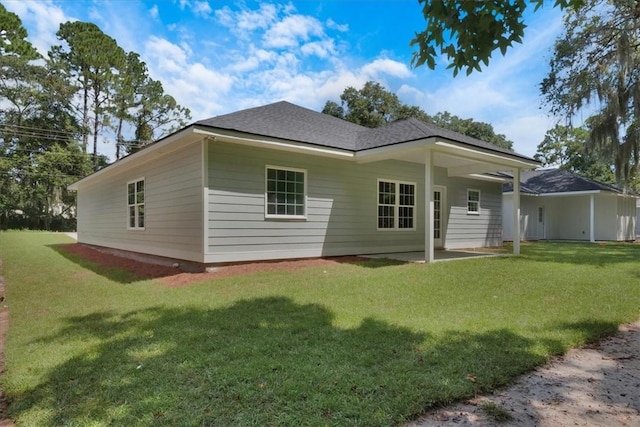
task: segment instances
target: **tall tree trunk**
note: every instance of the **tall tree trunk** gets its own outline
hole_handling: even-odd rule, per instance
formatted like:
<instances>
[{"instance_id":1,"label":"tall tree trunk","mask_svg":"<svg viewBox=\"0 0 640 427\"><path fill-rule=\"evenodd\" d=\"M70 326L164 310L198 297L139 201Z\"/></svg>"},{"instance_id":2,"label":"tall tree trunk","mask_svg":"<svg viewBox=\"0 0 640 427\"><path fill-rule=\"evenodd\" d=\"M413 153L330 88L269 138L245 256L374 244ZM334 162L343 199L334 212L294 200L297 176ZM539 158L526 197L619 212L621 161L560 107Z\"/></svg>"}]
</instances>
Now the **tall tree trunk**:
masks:
<instances>
[{"instance_id":1,"label":"tall tree trunk","mask_svg":"<svg viewBox=\"0 0 640 427\"><path fill-rule=\"evenodd\" d=\"M82 130L83 134L82 138L82 142L83 152L87 153L88 144L88 140L89 114L89 95L88 82L86 82L86 76L85 81L83 85L83 100L82 123Z\"/></svg>"}]
</instances>

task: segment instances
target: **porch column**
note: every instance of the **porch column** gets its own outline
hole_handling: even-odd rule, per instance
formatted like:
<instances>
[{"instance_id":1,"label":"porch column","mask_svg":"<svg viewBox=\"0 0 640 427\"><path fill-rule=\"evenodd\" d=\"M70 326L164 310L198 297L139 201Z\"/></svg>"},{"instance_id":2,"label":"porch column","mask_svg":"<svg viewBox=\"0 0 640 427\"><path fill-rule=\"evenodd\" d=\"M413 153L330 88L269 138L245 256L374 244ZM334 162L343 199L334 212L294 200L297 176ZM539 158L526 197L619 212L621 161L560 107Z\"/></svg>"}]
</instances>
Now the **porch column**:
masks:
<instances>
[{"instance_id":1,"label":"porch column","mask_svg":"<svg viewBox=\"0 0 640 427\"><path fill-rule=\"evenodd\" d=\"M591 194L590 197L590 242L595 242L595 198L594 194Z\"/></svg>"},{"instance_id":2,"label":"porch column","mask_svg":"<svg viewBox=\"0 0 640 427\"><path fill-rule=\"evenodd\" d=\"M520 255L520 241L521 237L520 220L520 169L516 168L513 175L513 255Z\"/></svg>"},{"instance_id":3,"label":"porch column","mask_svg":"<svg viewBox=\"0 0 640 427\"><path fill-rule=\"evenodd\" d=\"M424 214L425 222L424 226L425 230L425 262L429 263L434 261L434 243L433 218L434 212L433 189L433 155L431 150L427 149L425 153L425 216Z\"/></svg>"}]
</instances>

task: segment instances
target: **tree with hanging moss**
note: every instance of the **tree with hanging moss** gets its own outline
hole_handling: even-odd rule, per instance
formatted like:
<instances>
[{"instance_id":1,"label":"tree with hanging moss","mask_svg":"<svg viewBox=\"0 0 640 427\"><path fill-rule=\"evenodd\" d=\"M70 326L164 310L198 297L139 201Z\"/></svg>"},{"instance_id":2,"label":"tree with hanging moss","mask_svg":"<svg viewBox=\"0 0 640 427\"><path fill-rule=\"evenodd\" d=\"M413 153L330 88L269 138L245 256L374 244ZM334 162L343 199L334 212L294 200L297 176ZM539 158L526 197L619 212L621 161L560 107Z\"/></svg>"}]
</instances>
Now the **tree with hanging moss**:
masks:
<instances>
[{"instance_id":1,"label":"tree with hanging moss","mask_svg":"<svg viewBox=\"0 0 640 427\"><path fill-rule=\"evenodd\" d=\"M638 174L640 162L640 2L633 0L589 0L585 6L565 16L565 31L556 41L548 75L541 84L541 91L552 114L572 120L576 115L589 115L588 120L590 133L585 145L593 152L599 152L605 158L613 159L617 184L627 188Z\"/></svg>"}]
</instances>

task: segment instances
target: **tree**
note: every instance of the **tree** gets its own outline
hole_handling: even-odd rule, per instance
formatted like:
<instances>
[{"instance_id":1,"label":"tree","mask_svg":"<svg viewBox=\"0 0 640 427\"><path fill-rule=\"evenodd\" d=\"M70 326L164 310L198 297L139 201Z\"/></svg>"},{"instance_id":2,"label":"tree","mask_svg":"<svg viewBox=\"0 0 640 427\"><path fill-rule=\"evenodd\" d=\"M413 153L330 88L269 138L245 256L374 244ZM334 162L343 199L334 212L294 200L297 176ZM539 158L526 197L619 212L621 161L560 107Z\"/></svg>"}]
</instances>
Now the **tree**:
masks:
<instances>
[{"instance_id":1,"label":"tree","mask_svg":"<svg viewBox=\"0 0 640 427\"><path fill-rule=\"evenodd\" d=\"M525 10L533 6L536 11L543 5L544 0L498 0L494 1L478 0L418 0L423 5L422 12L426 22L425 30L416 34L409 44L419 49L413 53L412 64L417 67L425 64L431 69L435 69L437 56L445 56L450 63L446 68L452 68L454 76L465 67L467 75L476 70L481 72L481 64L487 66L494 51L499 49L503 55L516 43L521 43L526 26L523 17ZM555 0L554 7L578 9L582 6L584 0Z\"/></svg>"},{"instance_id":2,"label":"tree","mask_svg":"<svg viewBox=\"0 0 640 427\"><path fill-rule=\"evenodd\" d=\"M489 123L477 122L472 119L462 119L447 112L439 113L434 116L430 116L418 106L410 106L402 103L396 95L386 89L378 83L369 81L359 90L348 86L340 97L342 101L340 105L333 101L327 101L321 112L358 124L369 127L378 127L390 122L411 118L415 118L426 123L432 124L494 144L504 148L511 149L513 143L501 134L497 134Z\"/></svg>"},{"instance_id":3,"label":"tree","mask_svg":"<svg viewBox=\"0 0 640 427\"><path fill-rule=\"evenodd\" d=\"M360 90L351 87L347 87L340 96L342 106L338 106L335 102L329 101L322 110L323 113L332 115L360 125L373 128L381 126L389 122L396 120L398 111L401 105L399 98L394 94L383 87L378 83L369 80Z\"/></svg>"},{"instance_id":4,"label":"tree","mask_svg":"<svg viewBox=\"0 0 640 427\"><path fill-rule=\"evenodd\" d=\"M173 97L165 93L161 82L147 78L139 94L139 100L137 112L134 114L135 128L135 141L128 146L128 152L134 152L151 142L180 128L184 127L191 118L190 110L178 104Z\"/></svg>"},{"instance_id":5,"label":"tree","mask_svg":"<svg viewBox=\"0 0 640 427\"><path fill-rule=\"evenodd\" d=\"M24 28L20 19L17 15L6 10L7 9L0 3L0 56L14 55L26 60L38 59L40 56L36 50L27 39L28 34L26 29Z\"/></svg>"},{"instance_id":6,"label":"tree","mask_svg":"<svg viewBox=\"0 0 640 427\"><path fill-rule=\"evenodd\" d=\"M640 161L640 2L633 0L593 0L576 12L567 14L565 18L565 32L556 41L548 75L541 84L541 91L551 111L555 114L565 116L570 119L578 112L594 112L589 119L590 137L588 143L590 150L600 152L605 158L613 158L617 184L627 188L637 174Z\"/></svg>"},{"instance_id":7,"label":"tree","mask_svg":"<svg viewBox=\"0 0 640 427\"><path fill-rule=\"evenodd\" d=\"M608 158L595 147L589 150L589 130L585 128L557 125L552 129L548 130L543 141L538 146L534 158L547 167L556 167L592 179L611 184L615 183L615 175L613 169L614 162L612 158Z\"/></svg>"},{"instance_id":8,"label":"tree","mask_svg":"<svg viewBox=\"0 0 640 427\"><path fill-rule=\"evenodd\" d=\"M430 117L429 121L438 126L481 140L492 143L497 146L508 149L512 149L513 142L507 139L505 135L495 133L492 125L488 123L475 121L472 119L464 119L446 112L442 112Z\"/></svg>"},{"instance_id":9,"label":"tree","mask_svg":"<svg viewBox=\"0 0 640 427\"><path fill-rule=\"evenodd\" d=\"M26 40L27 34L17 16L10 14L0 4L0 24L11 43L6 43L0 56L0 154L0 229L14 225L19 216L26 222L16 224L33 228L49 228L54 220L61 218L64 211L68 211L74 204L73 196L68 193L67 185L89 173L89 162L87 156L78 148L77 139L80 134L80 128L73 114L71 100L76 90L68 85L64 75L51 64L33 60L41 58ZM67 214L66 220L73 215Z\"/></svg>"},{"instance_id":10,"label":"tree","mask_svg":"<svg viewBox=\"0 0 640 427\"><path fill-rule=\"evenodd\" d=\"M82 143L83 149L87 151L89 132L93 137L93 149L94 169L97 169L97 145L100 129L105 123L109 111L107 103L113 86L117 70L124 68L125 58L125 53L117 44L115 40L102 32L95 24L76 21L61 24L57 34L58 38L66 44L53 46L49 53L50 59L55 62L60 62L67 67L71 78L76 84L81 93L81 120L84 131Z\"/></svg>"}]
</instances>

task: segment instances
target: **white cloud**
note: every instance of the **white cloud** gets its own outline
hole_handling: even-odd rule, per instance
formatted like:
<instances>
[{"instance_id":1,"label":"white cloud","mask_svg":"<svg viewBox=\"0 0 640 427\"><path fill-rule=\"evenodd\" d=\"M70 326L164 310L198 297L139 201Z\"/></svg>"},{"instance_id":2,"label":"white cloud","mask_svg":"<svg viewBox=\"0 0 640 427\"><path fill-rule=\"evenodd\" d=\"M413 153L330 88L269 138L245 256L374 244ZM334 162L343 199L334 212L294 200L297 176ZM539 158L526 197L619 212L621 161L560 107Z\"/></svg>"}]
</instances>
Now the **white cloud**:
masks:
<instances>
[{"instance_id":1,"label":"white cloud","mask_svg":"<svg viewBox=\"0 0 640 427\"><path fill-rule=\"evenodd\" d=\"M336 54L335 46L333 40L324 40L322 41L316 41L308 43L303 44L300 49L302 54L308 56L314 55L320 58L327 58Z\"/></svg>"},{"instance_id":2,"label":"white cloud","mask_svg":"<svg viewBox=\"0 0 640 427\"><path fill-rule=\"evenodd\" d=\"M154 19L158 19L159 17L159 10L157 5L153 5L149 10L149 16Z\"/></svg>"},{"instance_id":3,"label":"white cloud","mask_svg":"<svg viewBox=\"0 0 640 427\"><path fill-rule=\"evenodd\" d=\"M232 11L230 7L226 6L215 11L215 15L219 23L229 29L236 35L246 39L249 35L248 33L258 29L266 29L276 21L278 12L276 6L272 4L261 4L258 10L254 10L244 9L238 12Z\"/></svg>"},{"instance_id":4,"label":"white cloud","mask_svg":"<svg viewBox=\"0 0 640 427\"><path fill-rule=\"evenodd\" d=\"M195 14L201 16L206 17L210 15L212 11L211 7L207 1L195 1L193 4L192 9Z\"/></svg>"},{"instance_id":5,"label":"white cloud","mask_svg":"<svg viewBox=\"0 0 640 427\"><path fill-rule=\"evenodd\" d=\"M555 119L542 114L536 114L534 115L527 115L511 118L508 120L494 123L494 129L499 133L505 134L510 140L514 141L514 151L527 155L531 157L536 153L538 144L543 140L547 130L555 126Z\"/></svg>"},{"instance_id":6,"label":"white cloud","mask_svg":"<svg viewBox=\"0 0 640 427\"><path fill-rule=\"evenodd\" d=\"M169 73L175 73L183 70L184 64L187 62L188 52L181 47L164 39L152 35L145 44L145 57L150 61L155 61L159 69L161 69Z\"/></svg>"},{"instance_id":7,"label":"white cloud","mask_svg":"<svg viewBox=\"0 0 640 427\"><path fill-rule=\"evenodd\" d=\"M327 19L326 24L327 28L339 31L340 32L346 32L350 29L348 24L341 24L343 25L338 24L332 19Z\"/></svg>"},{"instance_id":8,"label":"white cloud","mask_svg":"<svg viewBox=\"0 0 640 427\"><path fill-rule=\"evenodd\" d=\"M296 15L286 17L269 28L263 36L263 40L266 47L277 48L289 48L298 46L299 41L305 41L309 40L311 36L321 36L324 34L322 24L315 18L308 16Z\"/></svg>"},{"instance_id":9,"label":"white cloud","mask_svg":"<svg viewBox=\"0 0 640 427\"><path fill-rule=\"evenodd\" d=\"M387 75L402 78L408 78L412 76L412 73L405 64L386 58L379 58L361 68L361 73L369 80L375 80L381 78L382 75Z\"/></svg>"}]
</instances>

